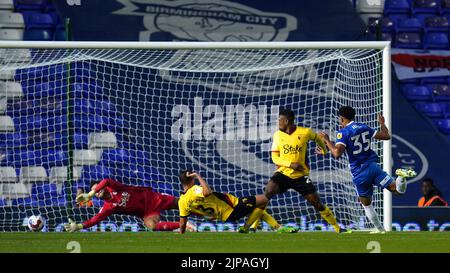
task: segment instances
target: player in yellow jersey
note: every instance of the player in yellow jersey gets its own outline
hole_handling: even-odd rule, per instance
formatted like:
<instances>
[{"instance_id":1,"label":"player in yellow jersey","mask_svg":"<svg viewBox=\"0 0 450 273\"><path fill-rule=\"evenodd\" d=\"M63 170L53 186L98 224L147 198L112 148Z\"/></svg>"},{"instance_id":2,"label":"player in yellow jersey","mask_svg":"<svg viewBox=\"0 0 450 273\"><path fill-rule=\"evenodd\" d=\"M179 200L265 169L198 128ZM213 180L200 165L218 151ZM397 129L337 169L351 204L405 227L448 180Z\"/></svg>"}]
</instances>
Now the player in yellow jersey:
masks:
<instances>
[{"instance_id":1,"label":"player in yellow jersey","mask_svg":"<svg viewBox=\"0 0 450 273\"><path fill-rule=\"evenodd\" d=\"M184 192L180 197L178 202L180 219L180 233L184 233L186 229L188 218L191 214L196 215L203 216L211 220L217 219L223 222L234 222L248 215L250 215L245 225L250 226L256 220L252 213L255 208L265 208L267 204L267 198L263 195L250 196L241 198L235 196L228 193L213 192L205 180L198 174L189 170L185 170L180 174L180 179ZM260 216L258 213L258 218L268 223L274 229L281 233L289 233L296 232L294 228L280 226L275 219L264 210ZM200 185L195 185L195 178L199 181Z\"/></svg>"},{"instance_id":2,"label":"player in yellow jersey","mask_svg":"<svg viewBox=\"0 0 450 273\"><path fill-rule=\"evenodd\" d=\"M266 186L264 194L269 201L275 195L284 193L289 189L293 189L301 194L320 214L338 233L347 231L338 225L335 217L330 209L325 205L321 201L316 188L309 177L309 168L306 156L307 146L309 141L313 141L317 144L316 153L325 155L327 150L322 138L311 129L295 125L295 116L292 110L285 109L280 111L278 122L279 130L274 133L271 153L273 162L277 165L277 169L275 173L268 182ZM244 226L240 232L248 232Z\"/></svg>"}]
</instances>

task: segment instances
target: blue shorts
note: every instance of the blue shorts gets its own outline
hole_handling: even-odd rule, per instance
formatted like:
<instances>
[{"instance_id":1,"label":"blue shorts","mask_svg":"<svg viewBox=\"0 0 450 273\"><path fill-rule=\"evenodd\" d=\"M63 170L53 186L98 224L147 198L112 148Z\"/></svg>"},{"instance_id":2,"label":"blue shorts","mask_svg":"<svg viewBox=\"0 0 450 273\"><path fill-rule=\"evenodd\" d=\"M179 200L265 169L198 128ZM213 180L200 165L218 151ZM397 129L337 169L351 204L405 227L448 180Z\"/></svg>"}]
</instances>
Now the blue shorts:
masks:
<instances>
[{"instance_id":1,"label":"blue shorts","mask_svg":"<svg viewBox=\"0 0 450 273\"><path fill-rule=\"evenodd\" d=\"M373 193L373 186L377 186L381 188L385 188L393 182L393 178L380 168L378 164L374 162L370 162L361 167L361 171L357 176L353 177L353 182L356 187L357 192L358 196L365 197L372 197Z\"/></svg>"}]
</instances>

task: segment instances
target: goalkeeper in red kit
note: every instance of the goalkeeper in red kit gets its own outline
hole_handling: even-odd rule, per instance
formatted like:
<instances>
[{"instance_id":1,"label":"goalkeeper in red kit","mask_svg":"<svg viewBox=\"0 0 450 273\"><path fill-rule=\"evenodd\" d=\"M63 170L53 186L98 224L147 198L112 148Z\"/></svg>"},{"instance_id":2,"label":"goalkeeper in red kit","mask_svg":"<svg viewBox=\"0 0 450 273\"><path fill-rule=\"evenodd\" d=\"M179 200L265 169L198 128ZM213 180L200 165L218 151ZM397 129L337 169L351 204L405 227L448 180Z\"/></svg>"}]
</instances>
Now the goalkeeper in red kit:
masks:
<instances>
[{"instance_id":1,"label":"goalkeeper in red kit","mask_svg":"<svg viewBox=\"0 0 450 273\"><path fill-rule=\"evenodd\" d=\"M111 215L116 214L122 214L135 216L141 218L145 226L150 229L156 231L171 231L179 228L179 222L160 222L160 212L166 210L178 209L178 198L173 196L156 192L151 187L146 187L125 185L113 179L106 178L98 182L95 181L91 183L91 192L80 194L76 198L77 203L86 202L90 200L95 196L103 200L104 204L98 214L83 223L77 223L70 219L68 223L64 225L66 231L73 232L82 229L88 228L99 223ZM189 230L193 230L194 226L190 223Z\"/></svg>"}]
</instances>

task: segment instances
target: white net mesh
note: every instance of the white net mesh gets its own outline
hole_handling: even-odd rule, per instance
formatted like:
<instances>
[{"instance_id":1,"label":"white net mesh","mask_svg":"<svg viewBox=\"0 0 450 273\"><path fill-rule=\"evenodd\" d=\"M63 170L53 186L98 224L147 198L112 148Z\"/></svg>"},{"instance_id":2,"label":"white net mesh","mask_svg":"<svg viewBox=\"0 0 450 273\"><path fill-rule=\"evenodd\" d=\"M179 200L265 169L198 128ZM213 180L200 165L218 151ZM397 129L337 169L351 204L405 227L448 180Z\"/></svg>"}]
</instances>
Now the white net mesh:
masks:
<instances>
[{"instance_id":1,"label":"white net mesh","mask_svg":"<svg viewBox=\"0 0 450 273\"><path fill-rule=\"evenodd\" d=\"M24 218L40 213L47 221L46 230L59 231L69 215L79 221L86 220L99 210L102 201L94 200L93 207L77 207L73 200L79 187L88 191L90 181L110 176L126 184L151 186L157 191L178 196L181 189L177 177L182 169L198 170L216 191L245 196L262 193L265 185L276 168L270 159L270 145L280 107L295 110L298 125L328 131L333 135L338 128L337 109L343 105L355 106L360 121L376 128L376 113L381 112L382 104L381 50L371 49L323 49L273 50L267 49L217 50L31 49L1 49L0 54L1 97L0 196L0 231L24 230ZM335 213L341 225L369 228L354 190L346 157L340 160L314 155L314 144L309 145L311 176L323 200ZM304 230L323 226L320 216L298 193L289 191L272 199L269 210L279 222L296 224ZM126 216L114 216L93 229L136 230L142 228L137 218ZM374 206L382 216L381 191L376 190ZM170 220L177 220L175 211L162 215ZM381 145L374 143L373 149L381 156Z\"/></svg>"}]
</instances>

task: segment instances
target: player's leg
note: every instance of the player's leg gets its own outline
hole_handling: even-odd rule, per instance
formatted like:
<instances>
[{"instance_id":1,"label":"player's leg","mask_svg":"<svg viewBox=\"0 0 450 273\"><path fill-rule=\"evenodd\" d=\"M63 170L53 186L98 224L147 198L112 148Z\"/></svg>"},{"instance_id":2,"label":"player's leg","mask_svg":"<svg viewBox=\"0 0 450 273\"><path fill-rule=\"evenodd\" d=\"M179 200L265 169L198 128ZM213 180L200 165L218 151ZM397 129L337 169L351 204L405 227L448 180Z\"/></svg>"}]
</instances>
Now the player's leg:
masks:
<instances>
[{"instance_id":1,"label":"player's leg","mask_svg":"<svg viewBox=\"0 0 450 273\"><path fill-rule=\"evenodd\" d=\"M264 194L269 201L273 196L278 194L282 191L280 191L280 186L275 182L271 179L267 184L265 188Z\"/></svg>"},{"instance_id":2,"label":"player's leg","mask_svg":"<svg viewBox=\"0 0 450 273\"><path fill-rule=\"evenodd\" d=\"M262 219L262 217L259 219L258 219L254 222L253 223L250 227L249 231L252 232L256 232L256 230L257 230Z\"/></svg>"},{"instance_id":3,"label":"player's leg","mask_svg":"<svg viewBox=\"0 0 450 273\"><path fill-rule=\"evenodd\" d=\"M253 209L243 227L245 230L249 230L250 226L256 221L260 219L265 210L269 200L268 199L265 195L255 195L257 196L250 197L246 197L241 199L243 204L249 208L253 207L255 209Z\"/></svg>"},{"instance_id":4,"label":"player's leg","mask_svg":"<svg viewBox=\"0 0 450 273\"><path fill-rule=\"evenodd\" d=\"M294 186L293 184L293 189L300 193L308 202L310 204L319 212L321 216L326 222L332 226L337 233L346 232L346 230L341 228L338 223L333 213L328 206L324 205L321 200L316 188L309 178L309 177L305 176L296 180Z\"/></svg>"},{"instance_id":5,"label":"player's leg","mask_svg":"<svg viewBox=\"0 0 450 273\"><path fill-rule=\"evenodd\" d=\"M381 222L377 213L373 207L371 197L365 196L359 196L360 201L363 206L365 213L366 216L369 220L375 227L376 231L370 233L382 233L386 232Z\"/></svg>"},{"instance_id":6,"label":"player's leg","mask_svg":"<svg viewBox=\"0 0 450 273\"><path fill-rule=\"evenodd\" d=\"M385 188L394 180L386 173L382 171L378 164L375 163L368 166L358 175L353 178L353 182L356 188L359 199L364 209L366 216L369 220L376 228L376 233L384 233L385 231L383 226L377 213L372 205L373 188L375 184L376 185L382 188Z\"/></svg>"},{"instance_id":7,"label":"player's leg","mask_svg":"<svg viewBox=\"0 0 450 273\"><path fill-rule=\"evenodd\" d=\"M340 227L333 213L329 207L322 203L319 194L316 192L308 194L302 196L308 201L309 205L310 204L318 211L323 219L334 228L335 232L339 233L344 232L346 232L346 230Z\"/></svg>"},{"instance_id":8,"label":"player's leg","mask_svg":"<svg viewBox=\"0 0 450 273\"><path fill-rule=\"evenodd\" d=\"M267 199L269 200L275 195L282 194L287 191L290 187L290 182L291 182L290 178L278 172L275 172L273 176L270 179L265 188L264 194Z\"/></svg>"},{"instance_id":9,"label":"player's leg","mask_svg":"<svg viewBox=\"0 0 450 273\"><path fill-rule=\"evenodd\" d=\"M407 188L407 179L405 178L411 178L416 176L417 175L415 171L410 169L397 169L396 172L397 177L394 183L390 183L387 188L390 191L398 195L401 195L405 193Z\"/></svg>"},{"instance_id":10,"label":"player's leg","mask_svg":"<svg viewBox=\"0 0 450 273\"><path fill-rule=\"evenodd\" d=\"M160 221L160 215L158 214L151 214L153 215L148 215L143 219L144 223L145 226L149 229L153 231L172 231L177 229L180 227L179 222ZM192 230L189 227L188 230Z\"/></svg>"}]
</instances>

